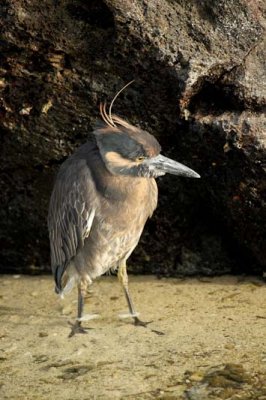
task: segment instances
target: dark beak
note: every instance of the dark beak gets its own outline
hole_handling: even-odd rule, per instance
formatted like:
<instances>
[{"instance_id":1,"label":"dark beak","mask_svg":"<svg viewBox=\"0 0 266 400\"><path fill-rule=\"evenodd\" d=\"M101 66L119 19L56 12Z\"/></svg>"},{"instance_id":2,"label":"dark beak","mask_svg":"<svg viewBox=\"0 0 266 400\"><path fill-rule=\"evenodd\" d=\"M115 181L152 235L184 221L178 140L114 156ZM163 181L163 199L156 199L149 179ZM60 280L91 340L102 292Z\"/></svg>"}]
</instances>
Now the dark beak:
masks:
<instances>
[{"instance_id":1,"label":"dark beak","mask_svg":"<svg viewBox=\"0 0 266 400\"><path fill-rule=\"evenodd\" d=\"M196 172L182 164L175 161L162 155L161 155L156 156L156 157L146 160L150 168L154 168L155 169L159 172L163 174L168 173L180 176L182 176L190 178L200 178L200 175L196 173Z\"/></svg>"}]
</instances>

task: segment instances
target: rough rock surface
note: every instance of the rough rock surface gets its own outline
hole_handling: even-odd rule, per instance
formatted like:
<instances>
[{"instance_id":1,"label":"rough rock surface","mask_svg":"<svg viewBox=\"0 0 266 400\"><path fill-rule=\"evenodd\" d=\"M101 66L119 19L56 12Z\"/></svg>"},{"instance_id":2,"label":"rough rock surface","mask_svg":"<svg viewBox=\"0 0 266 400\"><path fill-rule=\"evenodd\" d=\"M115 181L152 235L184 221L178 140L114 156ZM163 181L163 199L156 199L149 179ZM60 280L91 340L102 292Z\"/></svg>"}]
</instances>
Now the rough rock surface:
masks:
<instances>
[{"instance_id":1,"label":"rough rock surface","mask_svg":"<svg viewBox=\"0 0 266 400\"><path fill-rule=\"evenodd\" d=\"M116 112L157 136L167 154L190 166L203 176L197 183L172 177L159 180L161 196L158 211L147 227L141 243L131 260L135 270L150 271L165 274L219 273L237 270L262 270L266 260L265 229L265 131L266 76L265 53L265 3L261 0L201 0L148 0L93 0L86 2L79 0L2 0L0 8L2 29L0 58L1 118L1 168L0 185L2 197L0 239L2 254L0 263L2 271L23 270L34 272L49 268L49 254L46 224L47 207L53 180L58 166L78 145L86 140L98 115L98 105L101 100L110 99L118 89L131 79L137 80L116 102Z\"/></svg>"}]
</instances>

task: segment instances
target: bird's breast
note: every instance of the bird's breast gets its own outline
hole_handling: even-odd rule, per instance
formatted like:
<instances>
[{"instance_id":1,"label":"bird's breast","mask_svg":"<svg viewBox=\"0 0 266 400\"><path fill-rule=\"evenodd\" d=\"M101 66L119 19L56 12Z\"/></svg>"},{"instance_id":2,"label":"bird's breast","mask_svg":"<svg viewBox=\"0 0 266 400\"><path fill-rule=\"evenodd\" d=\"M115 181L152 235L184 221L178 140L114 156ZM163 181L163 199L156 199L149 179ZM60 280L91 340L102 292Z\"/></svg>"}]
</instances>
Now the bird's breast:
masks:
<instances>
[{"instance_id":1,"label":"bird's breast","mask_svg":"<svg viewBox=\"0 0 266 400\"><path fill-rule=\"evenodd\" d=\"M157 185L155 179L145 178L131 178L123 179L123 177L118 180L117 185L112 185L111 192L108 187L105 192L105 198L102 204L103 209L101 214L106 216L106 218L110 217L112 221L124 221L126 227L132 224L131 223L144 225L148 217L151 216L157 205L158 195Z\"/></svg>"},{"instance_id":2,"label":"bird's breast","mask_svg":"<svg viewBox=\"0 0 266 400\"><path fill-rule=\"evenodd\" d=\"M101 275L111 268L115 268L120 260L129 256L136 246L139 240L145 224L149 216L151 216L157 204L157 186L155 180L142 178L127 188L123 195L116 196L116 199L103 197L101 204L101 209L95 214L95 218L91 232L85 244L86 250L91 267L91 278Z\"/></svg>"}]
</instances>

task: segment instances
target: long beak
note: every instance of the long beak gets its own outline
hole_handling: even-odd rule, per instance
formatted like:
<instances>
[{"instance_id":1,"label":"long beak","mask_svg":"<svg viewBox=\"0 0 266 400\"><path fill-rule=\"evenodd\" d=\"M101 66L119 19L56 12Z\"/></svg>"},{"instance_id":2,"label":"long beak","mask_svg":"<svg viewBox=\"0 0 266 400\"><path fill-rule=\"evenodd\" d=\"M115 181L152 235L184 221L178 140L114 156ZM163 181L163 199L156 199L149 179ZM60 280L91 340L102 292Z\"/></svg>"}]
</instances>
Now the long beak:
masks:
<instances>
[{"instance_id":1,"label":"long beak","mask_svg":"<svg viewBox=\"0 0 266 400\"><path fill-rule=\"evenodd\" d=\"M180 176L182 176L190 178L200 178L200 175L191 169L182 164L175 161L171 159L159 154L159 155L153 158L146 160L150 167L154 168L158 171L162 172L163 173L168 173Z\"/></svg>"}]
</instances>

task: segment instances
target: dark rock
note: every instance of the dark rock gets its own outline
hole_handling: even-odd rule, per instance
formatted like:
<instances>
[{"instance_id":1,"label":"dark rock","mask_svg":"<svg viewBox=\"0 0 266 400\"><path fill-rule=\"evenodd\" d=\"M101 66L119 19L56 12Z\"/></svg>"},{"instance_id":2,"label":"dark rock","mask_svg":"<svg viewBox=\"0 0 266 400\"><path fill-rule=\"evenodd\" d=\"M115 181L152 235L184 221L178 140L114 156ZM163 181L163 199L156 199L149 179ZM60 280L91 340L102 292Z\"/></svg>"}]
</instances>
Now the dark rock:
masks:
<instances>
[{"instance_id":1,"label":"dark rock","mask_svg":"<svg viewBox=\"0 0 266 400\"><path fill-rule=\"evenodd\" d=\"M203 273L212 274L233 271L257 272L263 270L266 258L265 231L265 121L263 113L265 109L265 6L262 1L250 2L243 0L200 1L166 0L145 1L111 0L102 1L60 0L2 0L0 8L2 27L0 60L1 168L0 185L2 196L0 243L2 251L1 271L36 272L49 269L49 252L46 218L48 203L54 177L59 165L76 147L87 139L98 114L98 103L104 99L110 99L122 85L134 78L136 82L118 99L115 107L117 113L153 133L159 138L165 153L190 166L202 175L202 180L190 182L173 177L159 180L161 196L158 211L148 224L140 245L131 259L133 270L169 275L181 273Z\"/></svg>"},{"instance_id":2,"label":"dark rock","mask_svg":"<svg viewBox=\"0 0 266 400\"><path fill-rule=\"evenodd\" d=\"M265 375L263 371L251 372L246 371L242 364L230 364L210 367L205 371L201 370L192 372L188 371L185 374L184 379L187 385L185 392L184 400L200 400L215 399L219 400L228 399L239 399L243 400L264 399L266 391L265 382Z\"/></svg>"}]
</instances>

